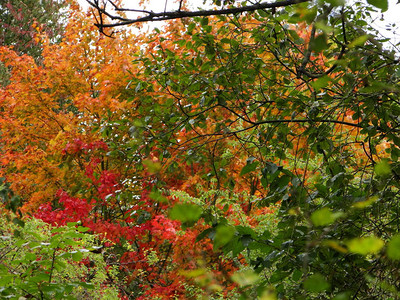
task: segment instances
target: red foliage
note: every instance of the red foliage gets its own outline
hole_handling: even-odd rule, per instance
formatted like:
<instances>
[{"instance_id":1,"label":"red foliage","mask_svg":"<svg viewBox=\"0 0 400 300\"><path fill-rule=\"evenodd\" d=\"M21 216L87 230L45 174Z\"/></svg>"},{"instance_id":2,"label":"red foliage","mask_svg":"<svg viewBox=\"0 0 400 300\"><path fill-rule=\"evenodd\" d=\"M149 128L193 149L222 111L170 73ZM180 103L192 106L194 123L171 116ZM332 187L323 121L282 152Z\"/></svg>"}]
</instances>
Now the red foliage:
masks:
<instances>
[{"instance_id":1,"label":"red foliage","mask_svg":"<svg viewBox=\"0 0 400 300\"><path fill-rule=\"evenodd\" d=\"M70 222L86 221L88 217L94 206L94 201L89 201L82 199L71 197L65 192L59 189L56 196L59 199L57 204L62 207L57 208L53 208L51 204L49 203L42 204L39 208L37 212L34 216L50 224L55 225L61 226L65 225Z\"/></svg>"},{"instance_id":2,"label":"red foliage","mask_svg":"<svg viewBox=\"0 0 400 300\"><path fill-rule=\"evenodd\" d=\"M199 267L197 262L204 261L215 266L214 280L228 287L233 284L227 280L235 269L231 262L220 263L220 254L213 251L213 247L210 241L203 240L196 244L196 237L204 227L200 226L194 229L188 229L184 232L180 230L180 222L171 220L156 210L163 206L156 208L149 196L149 190L144 190L140 203L125 214L130 216L122 220L110 220L104 219L98 209L98 203L95 199L89 200L70 196L65 191L59 190L56 196L58 200L52 206L50 203L42 204L35 216L51 224L60 226L72 222L81 222L81 225L90 228L90 232L97 234L103 239L104 246L110 249L117 248L124 249L122 254L114 263L118 263L121 271L126 277L128 282L142 278L140 286L144 293L137 299L147 299L155 297L166 299L173 297L180 299L185 299L185 284L189 280L179 273L184 270L193 270ZM89 172L89 176L93 178L93 183L98 184L99 196L111 192L115 192L116 183L114 174L106 172L97 178ZM133 210L141 208L151 214L150 218L143 223L139 224ZM101 205L108 205L106 201Z\"/></svg>"}]
</instances>

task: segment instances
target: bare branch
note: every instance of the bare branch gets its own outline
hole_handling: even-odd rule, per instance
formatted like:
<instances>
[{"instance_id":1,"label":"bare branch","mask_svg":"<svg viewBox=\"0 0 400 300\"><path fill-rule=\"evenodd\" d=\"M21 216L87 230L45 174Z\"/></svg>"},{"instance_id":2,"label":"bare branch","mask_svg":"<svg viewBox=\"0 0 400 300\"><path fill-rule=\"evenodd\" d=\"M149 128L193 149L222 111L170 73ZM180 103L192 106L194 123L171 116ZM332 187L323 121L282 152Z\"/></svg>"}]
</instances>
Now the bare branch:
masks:
<instances>
[{"instance_id":1,"label":"bare branch","mask_svg":"<svg viewBox=\"0 0 400 300\"><path fill-rule=\"evenodd\" d=\"M274 2L264 2L241 7L234 7L217 10L182 11L181 7L176 11L167 11L156 13L146 10L123 8L118 8L111 0L107 0L114 6L114 11L143 13L147 15L142 17L132 18L123 18L120 16L112 14L105 9L105 5L101 6L99 4L99 0L86 0L97 12L100 15L107 15L113 22L108 24L103 22L103 18L98 18L102 21L95 24L101 31L105 28L117 27L137 23L160 21L195 17L208 16L221 15L236 14L246 12L251 12L262 9L276 9L276 8L289 6L305 2L309 2L312 0L286 0Z\"/></svg>"}]
</instances>

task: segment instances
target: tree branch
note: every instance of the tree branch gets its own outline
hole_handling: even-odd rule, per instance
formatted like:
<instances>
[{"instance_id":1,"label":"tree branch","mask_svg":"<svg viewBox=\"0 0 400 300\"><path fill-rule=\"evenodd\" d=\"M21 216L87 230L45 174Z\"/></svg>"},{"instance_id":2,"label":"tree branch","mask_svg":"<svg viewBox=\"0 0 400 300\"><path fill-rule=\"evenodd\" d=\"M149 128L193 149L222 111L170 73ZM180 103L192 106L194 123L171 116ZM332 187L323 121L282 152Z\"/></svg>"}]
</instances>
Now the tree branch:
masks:
<instances>
[{"instance_id":1,"label":"tree branch","mask_svg":"<svg viewBox=\"0 0 400 300\"><path fill-rule=\"evenodd\" d=\"M274 2L266 2L240 7L234 7L225 9L215 10L181 11L183 10L171 11L156 13L146 10L135 9L117 8L114 3L109 0L107 0L113 4L115 11L132 11L146 14L147 16L129 19L117 15L113 15L105 10L105 5L101 6L99 4L99 0L85 0L95 9L96 9L99 15L107 15L112 21L117 20L116 22L107 24L103 22L100 17L101 22L94 24L101 30L105 28L109 28L128 25L130 24L147 22L162 21L174 19L190 18L194 17L209 16L233 14L248 12L252 12L261 9L276 9L276 8L289 6L305 2L309 2L312 0L286 0Z\"/></svg>"}]
</instances>

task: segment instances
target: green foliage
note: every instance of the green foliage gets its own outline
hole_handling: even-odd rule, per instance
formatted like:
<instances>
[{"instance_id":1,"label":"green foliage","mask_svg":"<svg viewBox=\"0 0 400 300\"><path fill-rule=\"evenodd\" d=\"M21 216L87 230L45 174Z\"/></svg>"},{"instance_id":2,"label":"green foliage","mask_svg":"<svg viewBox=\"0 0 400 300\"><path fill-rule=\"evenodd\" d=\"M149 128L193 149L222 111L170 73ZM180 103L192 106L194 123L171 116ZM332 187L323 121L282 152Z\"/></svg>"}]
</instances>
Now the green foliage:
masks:
<instances>
[{"instance_id":1,"label":"green foliage","mask_svg":"<svg viewBox=\"0 0 400 300\"><path fill-rule=\"evenodd\" d=\"M95 236L83 233L88 228L80 227L76 229L75 224L71 223L67 226L54 228L36 219L26 219L22 227L16 225L7 216L0 220L0 254L1 258L0 271L0 294L2 298L19 299L21 297L43 299L82 299L86 298L97 299L116 299L118 295L117 288L109 281L115 279L115 270L111 267L106 269L106 264L102 255L90 252L100 248L95 241Z\"/></svg>"},{"instance_id":2,"label":"green foliage","mask_svg":"<svg viewBox=\"0 0 400 300\"><path fill-rule=\"evenodd\" d=\"M15 195L13 191L10 188L10 183L6 182L5 178L0 178L0 197L1 201L5 206L5 208L10 210L16 213L18 209L21 205L22 203L21 198L17 195Z\"/></svg>"},{"instance_id":3,"label":"green foliage","mask_svg":"<svg viewBox=\"0 0 400 300\"><path fill-rule=\"evenodd\" d=\"M347 246L350 252L351 252L363 255L374 254L378 253L383 246L384 246L384 242L380 239L376 237L372 236L368 237L366 237L353 239L347 242Z\"/></svg>"},{"instance_id":4,"label":"green foliage","mask_svg":"<svg viewBox=\"0 0 400 300\"><path fill-rule=\"evenodd\" d=\"M326 280L322 275L317 273L312 275L305 280L303 285L305 290L316 293L325 291L326 290L330 287L329 283Z\"/></svg>"},{"instance_id":5,"label":"green foliage","mask_svg":"<svg viewBox=\"0 0 400 300\"><path fill-rule=\"evenodd\" d=\"M10 83L9 78L10 80L10 73L8 69L6 68L2 62L0 62L0 87L6 86Z\"/></svg>"},{"instance_id":6,"label":"green foliage","mask_svg":"<svg viewBox=\"0 0 400 300\"><path fill-rule=\"evenodd\" d=\"M325 207L312 213L311 218L312 223L316 226L324 226L329 225L342 215L342 213L333 213L329 208Z\"/></svg>"},{"instance_id":7,"label":"green foliage","mask_svg":"<svg viewBox=\"0 0 400 300\"><path fill-rule=\"evenodd\" d=\"M219 199L220 195L251 178L259 181L260 185L246 192L254 209L280 202L277 226L250 226L234 223L208 202L196 204L204 205L200 221L210 225L197 239L212 238L215 251L221 250L229 257L244 256L258 278L236 275L233 280L244 287L243 294L251 298L272 286L278 298L301 299L360 299L396 297L399 277L395 271L398 266L396 254L399 213L398 208L400 140L398 134L399 95L396 52L385 49L365 20L375 8L357 1L355 6L340 7L344 1L319 1L290 6L272 16L266 11L254 13L254 27L248 26L246 17L213 21L209 18L195 20L186 25L191 39L179 40L175 43L188 50L182 54L160 48L155 62L146 61L148 75L176 97L176 105L183 103L182 112L175 111L169 129L175 124L193 134L183 159L206 163L207 153L200 150L211 143L217 146L225 138L227 149L236 142L246 153L245 164L235 173L224 165L227 150L217 158L222 162L208 161L215 166L208 176L210 185L217 181L215 197L202 191L210 199ZM384 12L388 1L367 1ZM297 28L305 23L310 25L311 29ZM237 195L227 192L232 203ZM207 132L211 122L216 130ZM251 197L253 192L260 196L256 200Z\"/></svg>"},{"instance_id":8,"label":"green foliage","mask_svg":"<svg viewBox=\"0 0 400 300\"><path fill-rule=\"evenodd\" d=\"M183 203L185 204L176 204L171 210L169 216L171 219L180 221L184 224L193 224L197 221L198 221L202 213L202 208L196 205L187 203Z\"/></svg>"},{"instance_id":9,"label":"green foliage","mask_svg":"<svg viewBox=\"0 0 400 300\"><path fill-rule=\"evenodd\" d=\"M384 12L388 10L388 0L367 0L368 3L376 7L381 9L382 12Z\"/></svg>"},{"instance_id":10,"label":"green foliage","mask_svg":"<svg viewBox=\"0 0 400 300\"><path fill-rule=\"evenodd\" d=\"M389 175L391 174L391 170L390 166L387 161L388 160L381 160L375 167L375 171L376 175L380 176L384 176Z\"/></svg>"},{"instance_id":11,"label":"green foliage","mask_svg":"<svg viewBox=\"0 0 400 300\"><path fill-rule=\"evenodd\" d=\"M244 269L244 270L239 271L232 275L232 280L239 284L239 286L243 287L246 286L255 284L259 279L259 276L253 271L248 269Z\"/></svg>"},{"instance_id":12,"label":"green foliage","mask_svg":"<svg viewBox=\"0 0 400 300\"><path fill-rule=\"evenodd\" d=\"M232 226L220 224L220 225L217 226L215 232L215 238L214 244L216 248L224 246L233 239L234 236L236 231L234 227Z\"/></svg>"},{"instance_id":13,"label":"green foliage","mask_svg":"<svg viewBox=\"0 0 400 300\"><path fill-rule=\"evenodd\" d=\"M387 246L387 254L390 259L395 260L399 260L400 258L400 235L396 234L398 235L393 236Z\"/></svg>"}]
</instances>

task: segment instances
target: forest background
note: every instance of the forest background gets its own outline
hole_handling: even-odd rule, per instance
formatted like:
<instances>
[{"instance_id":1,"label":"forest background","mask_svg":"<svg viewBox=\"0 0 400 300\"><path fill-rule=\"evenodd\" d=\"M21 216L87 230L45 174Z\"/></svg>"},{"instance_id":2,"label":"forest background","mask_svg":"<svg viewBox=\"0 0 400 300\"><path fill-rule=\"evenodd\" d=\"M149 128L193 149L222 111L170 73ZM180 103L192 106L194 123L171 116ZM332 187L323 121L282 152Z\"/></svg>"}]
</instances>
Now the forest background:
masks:
<instances>
[{"instance_id":1,"label":"forest background","mask_svg":"<svg viewBox=\"0 0 400 300\"><path fill-rule=\"evenodd\" d=\"M396 39L384 38L367 22L372 17L388 10L388 1L353 1L350 6L342 0L310 1L281 1L236 13L180 18L190 9L183 1L177 16L152 32L132 30L127 23L140 29L141 24L121 10L122 4L93 1L93 12L82 10L75 1L51 1L12 0L0 5L1 40L0 147L2 216L0 226L0 292L2 298L72 299L398 299L400 286L399 181L400 134L399 61ZM213 1L217 9L251 6L251 2ZM153 12L141 11L142 15L155 19Z\"/></svg>"}]
</instances>

